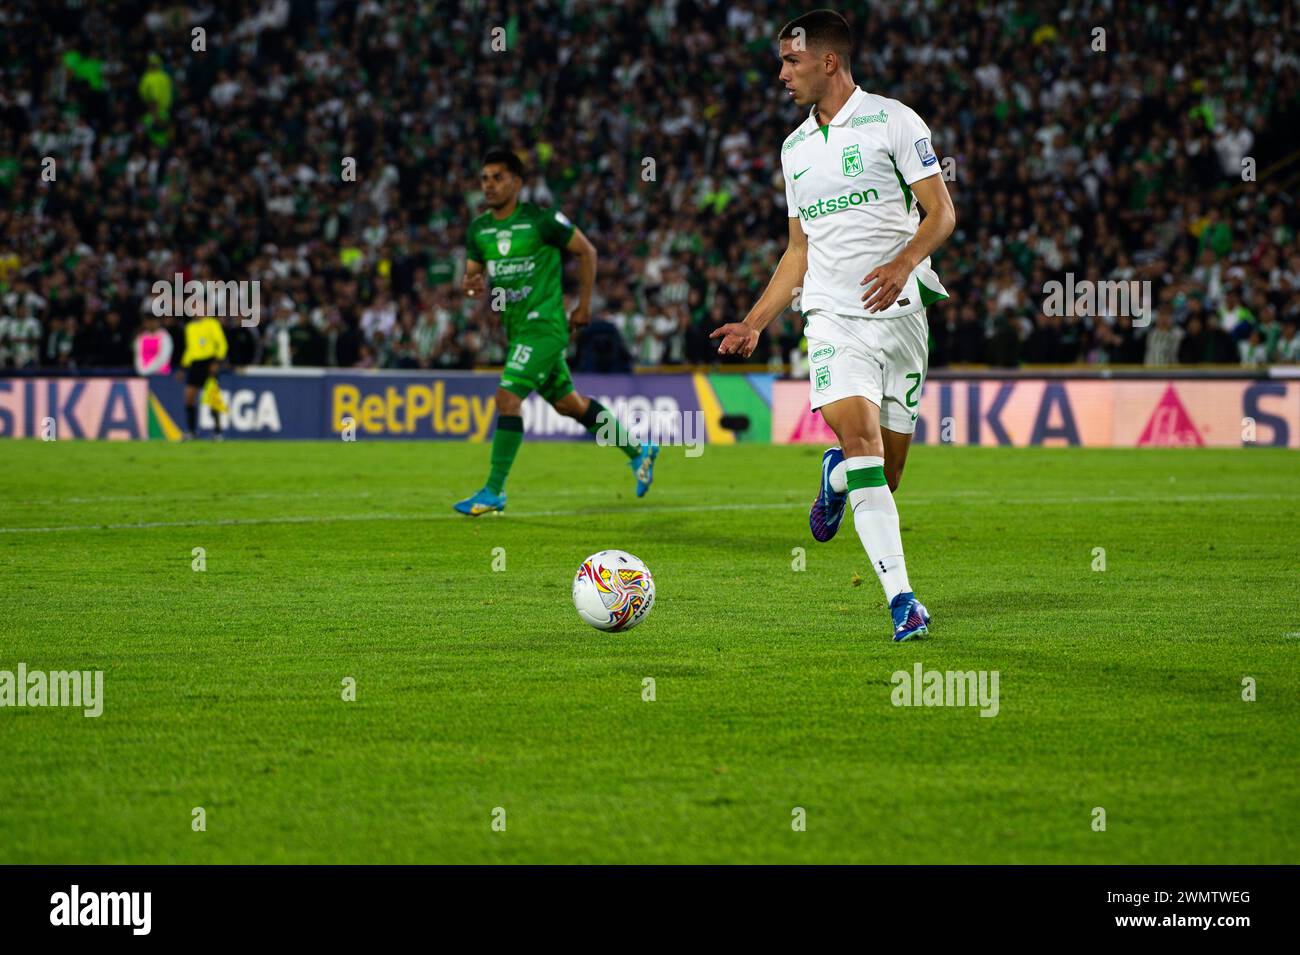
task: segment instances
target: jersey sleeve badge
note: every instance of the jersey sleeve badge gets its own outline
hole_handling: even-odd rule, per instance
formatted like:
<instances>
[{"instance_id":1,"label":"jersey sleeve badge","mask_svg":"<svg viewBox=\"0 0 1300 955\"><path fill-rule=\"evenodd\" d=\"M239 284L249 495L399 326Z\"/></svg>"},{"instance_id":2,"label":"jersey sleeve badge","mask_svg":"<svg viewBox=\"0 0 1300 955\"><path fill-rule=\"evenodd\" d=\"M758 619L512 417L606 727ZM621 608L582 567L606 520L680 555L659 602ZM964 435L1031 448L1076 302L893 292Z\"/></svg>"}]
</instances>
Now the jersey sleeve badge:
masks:
<instances>
[{"instance_id":1,"label":"jersey sleeve badge","mask_svg":"<svg viewBox=\"0 0 1300 955\"><path fill-rule=\"evenodd\" d=\"M937 158L934 154L928 136L915 141L915 147L922 165L928 167L937 163Z\"/></svg>"}]
</instances>

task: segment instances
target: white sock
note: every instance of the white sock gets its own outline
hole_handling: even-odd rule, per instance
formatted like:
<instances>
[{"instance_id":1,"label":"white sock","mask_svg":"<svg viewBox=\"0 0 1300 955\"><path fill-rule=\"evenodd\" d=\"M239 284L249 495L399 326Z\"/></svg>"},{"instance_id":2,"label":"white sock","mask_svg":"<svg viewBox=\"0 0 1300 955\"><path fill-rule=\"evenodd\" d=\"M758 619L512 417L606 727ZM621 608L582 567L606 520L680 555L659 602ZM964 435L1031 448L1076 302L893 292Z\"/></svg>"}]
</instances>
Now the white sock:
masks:
<instances>
[{"instance_id":1,"label":"white sock","mask_svg":"<svg viewBox=\"0 0 1300 955\"><path fill-rule=\"evenodd\" d=\"M855 528L872 563L886 596L887 602L891 602L900 593L911 591L904 560L898 511L888 486L883 484L879 486L856 488L849 492L849 504L853 512ZM845 459L846 471L864 468L883 468L883 457L864 456Z\"/></svg>"},{"instance_id":2,"label":"white sock","mask_svg":"<svg viewBox=\"0 0 1300 955\"><path fill-rule=\"evenodd\" d=\"M843 460L833 468L829 478L829 482L833 491L837 493L844 493L847 488L847 459Z\"/></svg>"}]
</instances>

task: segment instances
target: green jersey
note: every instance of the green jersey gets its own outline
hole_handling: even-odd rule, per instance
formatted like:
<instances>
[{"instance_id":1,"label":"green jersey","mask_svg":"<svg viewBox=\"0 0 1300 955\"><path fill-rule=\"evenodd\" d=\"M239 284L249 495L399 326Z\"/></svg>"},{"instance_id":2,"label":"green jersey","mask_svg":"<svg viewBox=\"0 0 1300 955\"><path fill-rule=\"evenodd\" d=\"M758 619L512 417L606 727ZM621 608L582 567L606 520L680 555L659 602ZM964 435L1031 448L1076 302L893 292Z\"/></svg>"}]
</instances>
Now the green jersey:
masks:
<instances>
[{"instance_id":1,"label":"green jersey","mask_svg":"<svg viewBox=\"0 0 1300 955\"><path fill-rule=\"evenodd\" d=\"M567 245L576 227L559 211L542 208L531 202L520 202L510 217L498 219L489 211L472 221L467 231L467 258L486 265L489 302L498 287L505 290L504 325L509 340L558 337L567 341L568 331L561 286L562 271L560 249Z\"/></svg>"}]
</instances>

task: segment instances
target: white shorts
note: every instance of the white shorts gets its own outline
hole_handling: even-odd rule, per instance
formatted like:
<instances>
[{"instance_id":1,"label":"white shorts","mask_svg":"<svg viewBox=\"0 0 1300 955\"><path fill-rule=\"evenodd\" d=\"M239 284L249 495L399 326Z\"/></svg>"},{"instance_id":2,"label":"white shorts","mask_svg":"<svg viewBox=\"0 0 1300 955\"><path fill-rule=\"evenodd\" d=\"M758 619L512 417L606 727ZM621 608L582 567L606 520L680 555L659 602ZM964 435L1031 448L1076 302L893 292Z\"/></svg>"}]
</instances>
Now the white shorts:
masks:
<instances>
[{"instance_id":1,"label":"white shorts","mask_svg":"<svg viewBox=\"0 0 1300 955\"><path fill-rule=\"evenodd\" d=\"M887 430L907 434L914 433L923 383L927 372L929 333L925 310L901 317L888 318L842 315L818 309L807 312L805 329L810 366L810 405L813 410L845 397L861 396L880 408L880 425Z\"/></svg>"}]
</instances>

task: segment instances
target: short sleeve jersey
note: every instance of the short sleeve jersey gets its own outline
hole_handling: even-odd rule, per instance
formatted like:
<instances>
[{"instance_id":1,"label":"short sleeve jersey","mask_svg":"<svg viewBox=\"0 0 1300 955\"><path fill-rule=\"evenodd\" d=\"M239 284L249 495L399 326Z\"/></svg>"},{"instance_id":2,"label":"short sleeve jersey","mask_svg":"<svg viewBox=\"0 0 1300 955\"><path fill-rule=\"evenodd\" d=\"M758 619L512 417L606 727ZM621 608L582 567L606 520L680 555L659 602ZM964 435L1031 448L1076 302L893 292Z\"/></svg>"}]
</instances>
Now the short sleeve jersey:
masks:
<instances>
[{"instance_id":1,"label":"short sleeve jersey","mask_svg":"<svg viewBox=\"0 0 1300 955\"><path fill-rule=\"evenodd\" d=\"M910 185L940 172L939 161L932 148L929 128L912 109L898 101L856 89L828 125L818 125L815 110L784 142L781 156L789 218L799 218L808 240L808 263L801 296L802 311L818 308L844 314L864 314L861 280L874 268L892 261L915 235L921 219ZM927 257L913 272L894 304L873 317L894 317L911 314L947 295Z\"/></svg>"},{"instance_id":2,"label":"short sleeve jersey","mask_svg":"<svg viewBox=\"0 0 1300 955\"><path fill-rule=\"evenodd\" d=\"M513 341L525 337L568 337L561 282L562 270L560 250L569 242L575 227L560 211L542 208L530 202L520 202L508 218L496 219L490 211L474 219L467 230L467 257L486 266L489 303L498 289L504 290L503 320L508 338Z\"/></svg>"}]
</instances>

